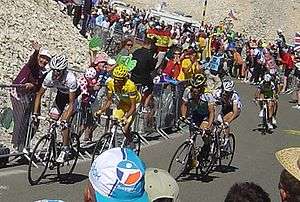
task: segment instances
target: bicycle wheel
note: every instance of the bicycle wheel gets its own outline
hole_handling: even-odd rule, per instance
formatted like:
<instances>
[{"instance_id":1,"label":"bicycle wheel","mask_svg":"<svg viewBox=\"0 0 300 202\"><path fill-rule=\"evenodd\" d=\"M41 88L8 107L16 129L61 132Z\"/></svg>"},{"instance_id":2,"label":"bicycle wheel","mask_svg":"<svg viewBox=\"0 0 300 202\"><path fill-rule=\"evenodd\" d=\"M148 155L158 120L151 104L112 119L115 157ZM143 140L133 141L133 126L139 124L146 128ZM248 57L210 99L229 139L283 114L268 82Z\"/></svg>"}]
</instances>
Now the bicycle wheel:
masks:
<instances>
[{"instance_id":1,"label":"bicycle wheel","mask_svg":"<svg viewBox=\"0 0 300 202\"><path fill-rule=\"evenodd\" d=\"M47 135L41 138L36 144L31 155L28 168L28 178L29 182L31 185L35 185L39 183L40 181L44 176L49 164L52 152L52 147L51 138Z\"/></svg>"},{"instance_id":2,"label":"bicycle wheel","mask_svg":"<svg viewBox=\"0 0 300 202\"><path fill-rule=\"evenodd\" d=\"M176 180L185 172L187 164L189 159L190 153L192 146L193 145L188 142L184 142L183 144L179 146L179 147L172 158L171 162L169 166L168 171L174 178Z\"/></svg>"},{"instance_id":3,"label":"bicycle wheel","mask_svg":"<svg viewBox=\"0 0 300 202\"><path fill-rule=\"evenodd\" d=\"M235 150L235 139L234 134L229 134L229 140L227 144L222 148L221 147L220 155L221 165L223 165L229 167L231 165L233 158Z\"/></svg>"},{"instance_id":4,"label":"bicycle wheel","mask_svg":"<svg viewBox=\"0 0 300 202\"><path fill-rule=\"evenodd\" d=\"M204 144L201 148L201 149L198 155L199 167L200 171L203 176L207 176L213 168L216 162L217 158L218 142L217 138L215 138L211 141L210 141L211 143Z\"/></svg>"},{"instance_id":5,"label":"bicycle wheel","mask_svg":"<svg viewBox=\"0 0 300 202\"><path fill-rule=\"evenodd\" d=\"M77 134L73 133L71 133L70 136L70 143L69 150L67 156L67 158L64 163L58 163L57 168L57 173L59 178L63 178L66 177L72 173L77 163L79 154L80 146L79 136ZM61 150L62 152L62 144L59 144L57 145L58 155Z\"/></svg>"},{"instance_id":6,"label":"bicycle wheel","mask_svg":"<svg viewBox=\"0 0 300 202\"><path fill-rule=\"evenodd\" d=\"M133 140L134 145L130 146L131 145L126 145L127 143L126 144L126 139L124 136L123 143L124 145L125 143L124 147L129 147L131 149L139 156L141 145L141 140L139 134L136 132L131 132L131 133Z\"/></svg>"},{"instance_id":7,"label":"bicycle wheel","mask_svg":"<svg viewBox=\"0 0 300 202\"><path fill-rule=\"evenodd\" d=\"M267 115L267 111L264 107L263 112L263 116L262 120L263 128L263 134L264 134L268 131L268 127L267 122L268 120L267 119L268 113Z\"/></svg>"},{"instance_id":8,"label":"bicycle wheel","mask_svg":"<svg viewBox=\"0 0 300 202\"><path fill-rule=\"evenodd\" d=\"M107 133L103 135L97 142L94 149L92 157L92 164L93 162L97 157L99 155L105 151L111 148L112 146L110 145L112 137L112 134L111 133ZM114 140L113 143L114 145Z\"/></svg>"}]
</instances>

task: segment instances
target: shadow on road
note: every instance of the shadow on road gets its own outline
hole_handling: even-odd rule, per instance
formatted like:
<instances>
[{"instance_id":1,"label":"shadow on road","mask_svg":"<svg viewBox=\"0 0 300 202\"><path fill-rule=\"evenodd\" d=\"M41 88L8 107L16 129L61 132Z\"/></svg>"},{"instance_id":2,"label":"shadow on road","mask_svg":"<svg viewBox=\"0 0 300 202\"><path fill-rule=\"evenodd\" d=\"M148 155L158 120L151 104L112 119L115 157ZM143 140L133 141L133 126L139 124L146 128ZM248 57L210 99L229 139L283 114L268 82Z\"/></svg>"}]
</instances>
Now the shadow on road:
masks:
<instances>
[{"instance_id":1,"label":"shadow on road","mask_svg":"<svg viewBox=\"0 0 300 202\"><path fill-rule=\"evenodd\" d=\"M267 134L272 135L273 133L273 131L271 130L266 130L265 128L260 127L252 129L252 131L255 131L253 132L258 131L259 131L261 135L266 135Z\"/></svg>"},{"instance_id":2,"label":"shadow on road","mask_svg":"<svg viewBox=\"0 0 300 202\"><path fill-rule=\"evenodd\" d=\"M239 169L239 168L232 166L218 165L220 166L217 166L214 170L214 171L222 173L230 173L234 172Z\"/></svg>"},{"instance_id":3,"label":"shadow on road","mask_svg":"<svg viewBox=\"0 0 300 202\"><path fill-rule=\"evenodd\" d=\"M61 175L59 179L59 183L62 184L74 184L82 181L88 178L88 177L89 176L80 174L74 173L73 174L67 175L68 174L64 175Z\"/></svg>"}]
</instances>

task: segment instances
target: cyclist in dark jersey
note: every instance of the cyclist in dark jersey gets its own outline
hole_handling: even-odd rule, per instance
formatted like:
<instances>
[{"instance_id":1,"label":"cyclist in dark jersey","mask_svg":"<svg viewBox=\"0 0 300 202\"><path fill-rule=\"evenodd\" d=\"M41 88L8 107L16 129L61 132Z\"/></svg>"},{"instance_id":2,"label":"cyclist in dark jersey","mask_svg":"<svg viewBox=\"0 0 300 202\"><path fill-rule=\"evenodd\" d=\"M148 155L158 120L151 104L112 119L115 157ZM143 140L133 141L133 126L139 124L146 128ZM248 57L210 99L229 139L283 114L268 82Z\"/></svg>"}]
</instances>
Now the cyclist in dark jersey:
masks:
<instances>
[{"instance_id":1,"label":"cyclist in dark jersey","mask_svg":"<svg viewBox=\"0 0 300 202\"><path fill-rule=\"evenodd\" d=\"M205 93L206 81L206 77L202 74L196 74L190 81L190 86L185 89L182 100L181 111L181 119L187 118L188 110L191 115L192 121L193 122L209 133L210 129L212 128L215 112L215 100L211 94ZM204 144L202 147L201 152L204 156L208 156L210 149L211 136L209 134L203 137ZM193 158L191 164L191 168L198 167L200 161Z\"/></svg>"},{"instance_id":2,"label":"cyclist in dark jersey","mask_svg":"<svg viewBox=\"0 0 300 202\"><path fill-rule=\"evenodd\" d=\"M277 96L276 89L276 87L273 81L272 80L272 76L268 73L264 75L264 80L262 81L261 82L257 89L255 96L256 99L262 98L263 99L273 99L272 101L268 101L268 107L269 111L268 118L268 127L271 129L273 129L273 125L276 125L276 120L274 116L275 108L275 100ZM263 117L262 104L260 102L261 110L259 114L259 117Z\"/></svg>"}]
</instances>

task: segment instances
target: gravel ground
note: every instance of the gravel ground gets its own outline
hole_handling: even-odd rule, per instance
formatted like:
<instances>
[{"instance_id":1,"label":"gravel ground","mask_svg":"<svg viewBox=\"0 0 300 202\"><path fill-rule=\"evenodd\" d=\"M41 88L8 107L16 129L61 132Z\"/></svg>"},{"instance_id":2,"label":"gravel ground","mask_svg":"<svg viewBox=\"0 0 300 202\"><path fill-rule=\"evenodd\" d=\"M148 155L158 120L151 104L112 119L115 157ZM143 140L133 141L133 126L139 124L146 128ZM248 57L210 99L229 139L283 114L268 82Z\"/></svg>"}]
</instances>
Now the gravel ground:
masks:
<instances>
[{"instance_id":1,"label":"gravel ground","mask_svg":"<svg viewBox=\"0 0 300 202\"><path fill-rule=\"evenodd\" d=\"M208 0L207 12L207 20L214 23L218 22L226 17L230 9L233 9L237 14L238 19L235 23L235 26L238 31L242 31L253 36L265 38L267 40L273 40L276 34L276 30L280 28L285 32L288 42L292 44L295 31L300 31L300 0L223 0ZM182 11L192 16L198 20L202 20L202 9L204 0L201 1L197 0L165 0L168 6L166 10L177 11ZM160 2L160 0L140 0L138 1L134 0L124 0L125 2L145 8L150 8Z\"/></svg>"}]
</instances>

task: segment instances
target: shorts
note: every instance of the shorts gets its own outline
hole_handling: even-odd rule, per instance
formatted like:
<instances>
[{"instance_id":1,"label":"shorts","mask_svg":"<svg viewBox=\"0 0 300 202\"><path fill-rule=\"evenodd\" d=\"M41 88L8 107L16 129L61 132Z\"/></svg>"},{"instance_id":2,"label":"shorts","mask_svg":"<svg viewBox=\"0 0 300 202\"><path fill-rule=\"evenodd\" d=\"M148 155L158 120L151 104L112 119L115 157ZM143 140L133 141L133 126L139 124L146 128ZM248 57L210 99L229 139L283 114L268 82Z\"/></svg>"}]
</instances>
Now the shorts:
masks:
<instances>
[{"instance_id":1,"label":"shorts","mask_svg":"<svg viewBox=\"0 0 300 202\"><path fill-rule=\"evenodd\" d=\"M129 102L129 104L124 102L120 102L118 106L113 110L112 115L115 118L120 121L126 114L130 109L131 105ZM131 122L134 119L135 115L130 116L127 120L127 122ZM136 105L136 109L137 109L140 103L137 103Z\"/></svg>"},{"instance_id":2,"label":"shorts","mask_svg":"<svg viewBox=\"0 0 300 202\"><path fill-rule=\"evenodd\" d=\"M208 120L208 114L202 114L198 112L194 111L192 113L192 119L193 123L196 123L194 124L199 125L204 121Z\"/></svg>"},{"instance_id":3,"label":"shorts","mask_svg":"<svg viewBox=\"0 0 300 202\"><path fill-rule=\"evenodd\" d=\"M52 103L52 108L56 108L61 116L61 114L62 114L69 102L69 94L63 93L59 91L57 91L57 92L53 105ZM76 96L77 98L80 93L80 90L78 89L76 92ZM74 111L76 108L75 106Z\"/></svg>"},{"instance_id":4,"label":"shorts","mask_svg":"<svg viewBox=\"0 0 300 202\"><path fill-rule=\"evenodd\" d=\"M289 76L292 71L292 69L285 69L284 74L285 77L289 77Z\"/></svg>"}]
</instances>

